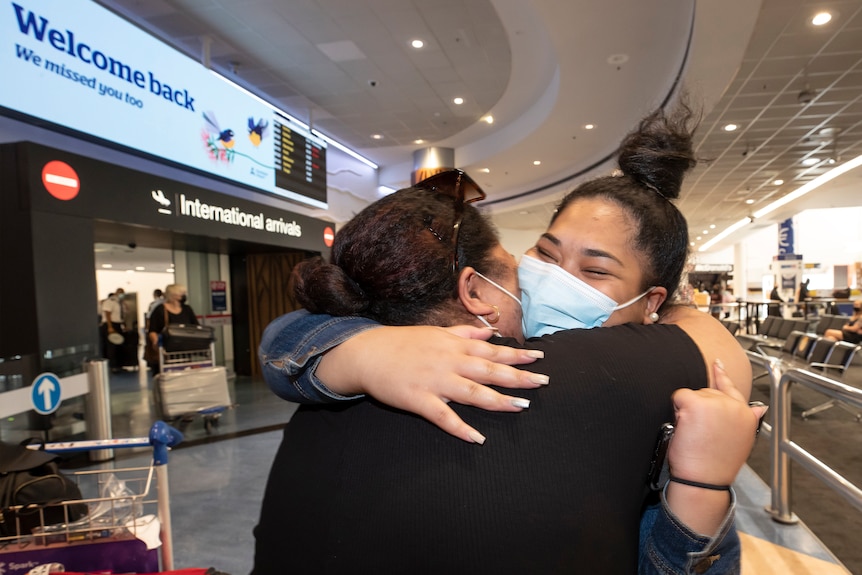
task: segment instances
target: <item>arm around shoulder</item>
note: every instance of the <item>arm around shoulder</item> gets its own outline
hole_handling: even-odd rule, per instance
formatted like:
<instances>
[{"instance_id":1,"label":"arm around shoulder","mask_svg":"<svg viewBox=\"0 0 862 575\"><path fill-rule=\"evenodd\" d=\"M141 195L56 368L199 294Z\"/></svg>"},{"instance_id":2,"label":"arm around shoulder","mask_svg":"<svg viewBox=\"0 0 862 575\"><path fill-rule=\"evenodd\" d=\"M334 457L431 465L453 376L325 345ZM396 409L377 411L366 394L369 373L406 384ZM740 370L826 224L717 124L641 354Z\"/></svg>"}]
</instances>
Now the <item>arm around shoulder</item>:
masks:
<instances>
[{"instance_id":1,"label":"arm around shoulder","mask_svg":"<svg viewBox=\"0 0 862 575\"><path fill-rule=\"evenodd\" d=\"M275 319L268 325L263 334L258 352L265 380L274 393L285 400L301 403L326 403L336 401L354 399L362 396L338 393L323 383L316 375L317 368L325 354L356 335L381 325L366 318L352 316L338 317L321 314L311 314L304 310L297 310Z\"/></svg>"}]
</instances>

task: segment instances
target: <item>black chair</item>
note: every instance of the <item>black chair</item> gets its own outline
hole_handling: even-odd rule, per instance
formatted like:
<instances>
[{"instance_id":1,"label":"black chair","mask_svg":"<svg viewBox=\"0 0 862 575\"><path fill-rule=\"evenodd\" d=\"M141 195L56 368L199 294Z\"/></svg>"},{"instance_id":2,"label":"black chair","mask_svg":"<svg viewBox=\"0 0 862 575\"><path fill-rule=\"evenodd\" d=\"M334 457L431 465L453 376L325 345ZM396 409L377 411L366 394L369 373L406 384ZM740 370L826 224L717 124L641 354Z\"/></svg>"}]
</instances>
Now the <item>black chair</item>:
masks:
<instances>
[{"instance_id":1,"label":"black chair","mask_svg":"<svg viewBox=\"0 0 862 575\"><path fill-rule=\"evenodd\" d=\"M784 330L784 337L792 331L794 325L792 320L787 320L783 318L775 318L767 330L765 335L768 337L778 338L780 333ZM785 325L787 329L785 330Z\"/></svg>"},{"instance_id":2,"label":"black chair","mask_svg":"<svg viewBox=\"0 0 862 575\"><path fill-rule=\"evenodd\" d=\"M774 316L767 316L760 325L756 335L766 336L773 323L775 323L778 318Z\"/></svg>"},{"instance_id":3,"label":"black chair","mask_svg":"<svg viewBox=\"0 0 862 575\"><path fill-rule=\"evenodd\" d=\"M812 365L813 369L820 368L825 375L851 386L862 389L862 346L856 345L841 341L835 342L830 353L823 364L819 366ZM835 399L830 399L801 413L803 420L815 414L826 410L838 405L853 415L857 422L862 421L862 415L855 408Z\"/></svg>"}]
</instances>

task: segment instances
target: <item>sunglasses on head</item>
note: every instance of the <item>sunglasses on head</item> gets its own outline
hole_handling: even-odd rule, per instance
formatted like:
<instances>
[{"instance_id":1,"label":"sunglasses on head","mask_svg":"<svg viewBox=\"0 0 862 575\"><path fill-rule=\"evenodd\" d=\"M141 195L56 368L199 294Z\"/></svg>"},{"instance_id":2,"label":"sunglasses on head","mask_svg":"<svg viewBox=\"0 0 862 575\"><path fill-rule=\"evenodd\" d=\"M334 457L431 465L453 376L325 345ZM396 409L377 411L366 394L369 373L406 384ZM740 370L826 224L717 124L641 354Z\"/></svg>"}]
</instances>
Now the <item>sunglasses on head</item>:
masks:
<instances>
[{"instance_id":1,"label":"sunglasses on head","mask_svg":"<svg viewBox=\"0 0 862 575\"><path fill-rule=\"evenodd\" d=\"M452 238L452 246L451 269L453 273L458 271L459 267L458 254L458 246L460 227L462 221L465 204L482 200L486 197L485 193L471 177L461 170L455 169L438 173L416 184L415 186L453 198L455 210ZM443 238L431 227L431 216L426 216L425 223L429 230L442 242Z\"/></svg>"}]
</instances>

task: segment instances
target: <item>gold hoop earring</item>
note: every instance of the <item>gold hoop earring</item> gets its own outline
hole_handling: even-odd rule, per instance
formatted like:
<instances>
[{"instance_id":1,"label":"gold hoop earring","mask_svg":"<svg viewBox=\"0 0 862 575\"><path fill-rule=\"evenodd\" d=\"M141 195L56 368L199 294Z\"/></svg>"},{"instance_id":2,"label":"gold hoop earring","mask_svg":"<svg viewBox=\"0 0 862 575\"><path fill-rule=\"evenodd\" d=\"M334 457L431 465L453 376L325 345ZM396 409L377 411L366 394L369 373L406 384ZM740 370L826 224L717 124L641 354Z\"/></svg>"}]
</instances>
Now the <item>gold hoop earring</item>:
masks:
<instances>
[{"instance_id":1,"label":"gold hoop earring","mask_svg":"<svg viewBox=\"0 0 862 575\"><path fill-rule=\"evenodd\" d=\"M499 310L498 306L492 304L488 304L494 309L495 313L495 317L492 319L488 319L487 321L492 324L494 324L498 322L501 316L500 310Z\"/></svg>"}]
</instances>

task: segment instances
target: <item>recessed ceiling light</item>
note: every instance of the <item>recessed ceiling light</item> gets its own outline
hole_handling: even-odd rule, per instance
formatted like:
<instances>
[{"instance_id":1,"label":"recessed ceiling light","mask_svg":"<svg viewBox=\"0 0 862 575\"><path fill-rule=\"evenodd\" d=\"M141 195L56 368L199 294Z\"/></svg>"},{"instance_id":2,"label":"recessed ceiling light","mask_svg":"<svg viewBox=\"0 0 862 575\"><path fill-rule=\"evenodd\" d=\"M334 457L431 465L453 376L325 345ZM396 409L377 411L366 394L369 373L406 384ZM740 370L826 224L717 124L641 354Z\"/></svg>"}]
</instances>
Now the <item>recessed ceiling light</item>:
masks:
<instances>
[{"instance_id":1,"label":"recessed ceiling light","mask_svg":"<svg viewBox=\"0 0 862 575\"><path fill-rule=\"evenodd\" d=\"M100 266L104 269L111 269L113 267L112 264L103 264Z\"/></svg>"},{"instance_id":2,"label":"recessed ceiling light","mask_svg":"<svg viewBox=\"0 0 862 575\"><path fill-rule=\"evenodd\" d=\"M819 26L824 25L830 21L831 21L832 17L831 13L827 12L820 12L813 17L811 21L812 25Z\"/></svg>"},{"instance_id":3,"label":"recessed ceiling light","mask_svg":"<svg viewBox=\"0 0 862 575\"><path fill-rule=\"evenodd\" d=\"M754 200L752 199L748 199L744 201L746 202L744 203L749 204L749 205L754 203Z\"/></svg>"},{"instance_id":4,"label":"recessed ceiling light","mask_svg":"<svg viewBox=\"0 0 862 575\"><path fill-rule=\"evenodd\" d=\"M697 236L696 239L698 241L700 241L702 239L701 236Z\"/></svg>"},{"instance_id":5,"label":"recessed ceiling light","mask_svg":"<svg viewBox=\"0 0 862 575\"><path fill-rule=\"evenodd\" d=\"M494 120L493 116L489 114L483 117L482 120L488 124L493 124Z\"/></svg>"},{"instance_id":6,"label":"recessed ceiling light","mask_svg":"<svg viewBox=\"0 0 862 575\"><path fill-rule=\"evenodd\" d=\"M481 168L479 171L483 173L490 173L491 170L488 168Z\"/></svg>"},{"instance_id":7,"label":"recessed ceiling light","mask_svg":"<svg viewBox=\"0 0 862 575\"><path fill-rule=\"evenodd\" d=\"M424 47L424 43L423 41L418 39L415 39L411 41L411 46L414 48L418 49Z\"/></svg>"},{"instance_id":8,"label":"recessed ceiling light","mask_svg":"<svg viewBox=\"0 0 862 575\"><path fill-rule=\"evenodd\" d=\"M781 179L777 179L773 181L773 185L779 186L783 184L784 182L785 181Z\"/></svg>"},{"instance_id":9,"label":"recessed ceiling light","mask_svg":"<svg viewBox=\"0 0 862 575\"><path fill-rule=\"evenodd\" d=\"M463 104L464 100L464 99L460 97L457 97L453 99L454 104L459 105Z\"/></svg>"},{"instance_id":10,"label":"recessed ceiling light","mask_svg":"<svg viewBox=\"0 0 862 575\"><path fill-rule=\"evenodd\" d=\"M585 124L584 127L584 129L589 130L591 130L595 128L595 125L593 124Z\"/></svg>"},{"instance_id":11,"label":"recessed ceiling light","mask_svg":"<svg viewBox=\"0 0 862 575\"><path fill-rule=\"evenodd\" d=\"M371 137L372 139L379 140L383 139L383 135L379 134L372 134Z\"/></svg>"},{"instance_id":12,"label":"recessed ceiling light","mask_svg":"<svg viewBox=\"0 0 862 575\"><path fill-rule=\"evenodd\" d=\"M135 270L129 269L124 271L128 274L134 274L135 272Z\"/></svg>"},{"instance_id":13,"label":"recessed ceiling light","mask_svg":"<svg viewBox=\"0 0 862 575\"><path fill-rule=\"evenodd\" d=\"M809 157L804 159L803 159L801 163L806 166L812 166L816 164L820 161L818 158L813 157Z\"/></svg>"},{"instance_id":14,"label":"recessed ceiling light","mask_svg":"<svg viewBox=\"0 0 862 575\"><path fill-rule=\"evenodd\" d=\"M710 232L707 230L703 230L702 233L703 234L707 235Z\"/></svg>"},{"instance_id":15,"label":"recessed ceiling light","mask_svg":"<svg viewBox=\"0 0 862 575\"><path fill-rule=\"evenodd\" d=\"M167 271L165 272L170 273L174 273L175 270L173 268L169 268L165 270Z\"/></svg>"},{"instance_id":16,"label":"recessed ceiling light","mask_svg":"<svg viewBox=\"0 0 862 575\"><path fill-rule=\"evenodd\" d=\"M716 225L714 224L712 224L708 227L710 227L710 229L715 229L716 227Z\"/></svg>"},{"instance_id":17,"label":"recessed ceiling light","mask_svg":"<svg viewBox=\"0 0 862 575\"><path fill-rule=\"evenodd\" d=\"M733 123L730 123L725 125L723 129L726 131L730 132L734 131L738 129L738 125Z\"/></svg>"},{"instance_id":18,"label":"recessed ceiling light","mask_svg":"<svg viewBox=\"0 0 862 575\"><path fill-rule=\"evenodd\" d=\"M693 242L690 242L690 246L694 246L696 245L695 242L691 241Z\"/></svg>"},{"instance_id":19,"label":"recessed ceiling light","mask_svg":"<svg viewBox=\"0 0 862 575\"><path fill-rule=\"evenodd\" d=\"M145 271L145 267L143 266L136 266L135 269L137 271Z\"/></svg>"},{"instance_id":20,"label":"recessed ceiling light","mask_svg":"<svg viewBox=\"0 0 862 575\"><path fill-rule=\"evenodd\" d=\"M414 139L414 144L422 144L426 142L422 139L416 139L415 141Z\"/></svg>"},{"instance_id":21,"label":"recessed ceiling light","mask_svg":"<svg viewBox=\"0 0 862 575\"><path fill-rule=\"evenodd\" d=\"M534 166L538 166L541 165L541 161L539 160L534 160L533 163Z\"/></svg>"}]
</instances>

